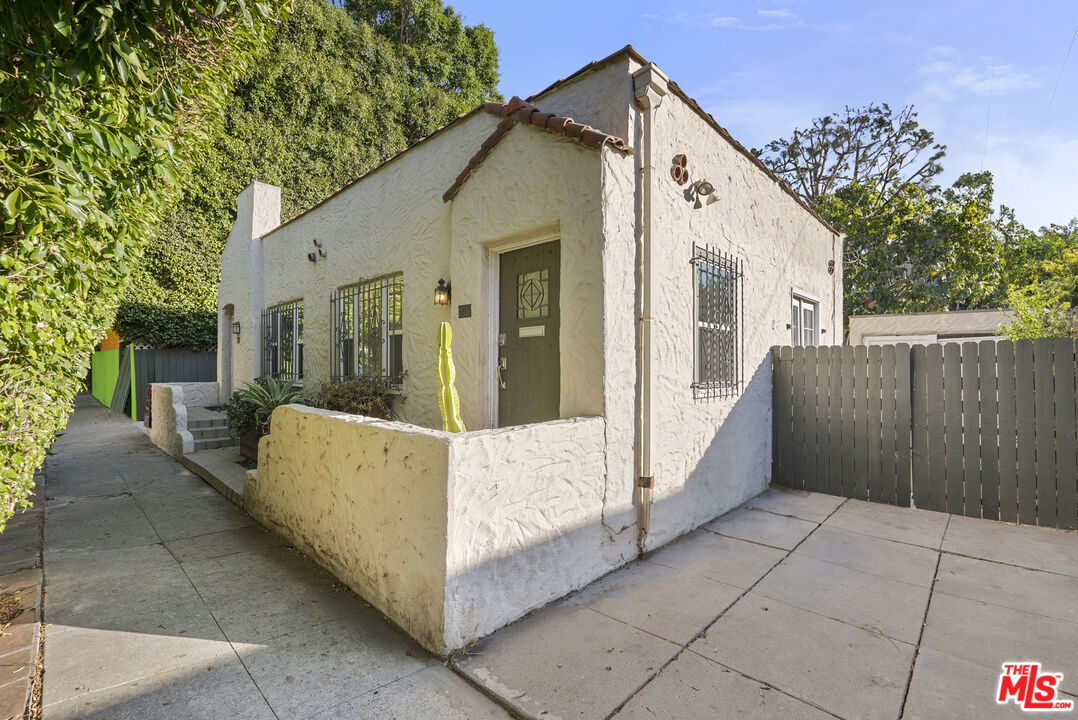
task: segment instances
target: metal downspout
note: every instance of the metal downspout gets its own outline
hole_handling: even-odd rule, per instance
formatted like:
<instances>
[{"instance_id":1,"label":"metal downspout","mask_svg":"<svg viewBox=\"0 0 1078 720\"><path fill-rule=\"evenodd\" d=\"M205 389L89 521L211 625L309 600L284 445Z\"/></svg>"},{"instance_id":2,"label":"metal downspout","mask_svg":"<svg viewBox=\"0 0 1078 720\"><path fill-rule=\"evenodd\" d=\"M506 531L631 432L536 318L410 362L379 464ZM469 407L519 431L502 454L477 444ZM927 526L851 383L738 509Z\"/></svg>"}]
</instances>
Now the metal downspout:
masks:
<instances>
[{"instance_id":1,"label":"metal downspout","mask_svg":"<svg viewBox=\"0 0 1078 720\"><path fill-rule=\"evenodd\" d=\"M637 461L638 473L637 490L638 550L643 553L650 526L650 515L654 485L654 478L651 465L652 445L652 240L653 233L652 198L655 177L652 149L654 114L666 93L668 78L651 63L634 73L634 96L641 111L640 160L639 174L641 178L639 198L640 203L638 237L640 300L637 370L638 408L638 436Z\"/></svg>"}]
</instances>

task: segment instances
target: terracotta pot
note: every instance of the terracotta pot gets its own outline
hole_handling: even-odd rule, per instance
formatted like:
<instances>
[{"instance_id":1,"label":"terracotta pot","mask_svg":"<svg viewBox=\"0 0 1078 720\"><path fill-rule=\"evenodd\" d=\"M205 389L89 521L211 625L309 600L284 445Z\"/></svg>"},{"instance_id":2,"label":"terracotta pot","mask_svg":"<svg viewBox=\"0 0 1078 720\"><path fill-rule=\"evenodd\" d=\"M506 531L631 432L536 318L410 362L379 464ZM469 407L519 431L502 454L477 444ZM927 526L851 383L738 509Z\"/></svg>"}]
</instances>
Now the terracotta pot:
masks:
<instances>
[{"instance_id":1,"label":"terracotta pot","mask_svg":"<svg viewBox=\"0 0 1078 720\"><path fill-rule=\"evenodd\" d=\"M379 399L371 402L368 408L368 416L379 419L391 419L391 409L389 403L383 400Z\"/></svg>"},{"instance_id":2,"label":"terracotta pot","mask_svg":"<svg viewBox=\"0 0 1078 720\"><path fill-rule=\"evenodd\" d=\"M258 459L258 449L259 441L264 434L256 431L253 431L240 436L240 452L241 456L257 463Z\"/></svg>"}]
</instances>

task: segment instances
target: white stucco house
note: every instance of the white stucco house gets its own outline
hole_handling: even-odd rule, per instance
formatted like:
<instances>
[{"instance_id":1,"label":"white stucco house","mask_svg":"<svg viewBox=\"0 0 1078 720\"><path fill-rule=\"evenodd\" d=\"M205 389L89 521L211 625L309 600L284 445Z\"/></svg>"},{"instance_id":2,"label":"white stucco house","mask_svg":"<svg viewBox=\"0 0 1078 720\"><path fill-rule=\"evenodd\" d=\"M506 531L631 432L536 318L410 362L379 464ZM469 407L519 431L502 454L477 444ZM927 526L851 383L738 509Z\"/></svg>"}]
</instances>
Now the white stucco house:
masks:
<instances>
[{"instance_id":1,"label":"white stucco house","mask_svg":"<svg viewBox=\"0 0 1078 720\"><path fill-rule=\"evenodd\" d=\"M279 188L255 182L243 191L221 266L219 379L223 396L257 376L271 373L313 386L362 372L401 376L404 396L391 422L292 406L278 410L244 494L250 512L300 545L431 650L447 653L675 538L765 490L771 478L771 346L841 343L842 238L658 68L629 46L524 100L484 103L299 215L281 223ZM437 399L437 329L442 320L451 322L461 411L468 433L443 433ZM449 289L448 304L435 304L441 280Z\"/></svg>"}]
</instances>

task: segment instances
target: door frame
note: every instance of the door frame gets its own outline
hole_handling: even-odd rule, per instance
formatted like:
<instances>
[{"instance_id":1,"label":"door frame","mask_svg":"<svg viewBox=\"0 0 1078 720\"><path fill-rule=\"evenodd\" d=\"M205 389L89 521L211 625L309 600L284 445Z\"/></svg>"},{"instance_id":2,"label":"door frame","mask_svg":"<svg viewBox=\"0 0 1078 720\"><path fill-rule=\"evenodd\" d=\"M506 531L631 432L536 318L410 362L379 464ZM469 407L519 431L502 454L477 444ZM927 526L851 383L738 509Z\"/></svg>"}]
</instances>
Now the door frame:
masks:
<instances>
[{"instance_id":1,"label":"door frame","mask_svg":"<svg viewBox=\"0 0 1078 720\"><path fill-rule=\"evenodd\" d=\"M489 360L487 372L488 377L489 399L488 413L492 430L499 428L499 397L500 389L497 376L498 349L497 343L500 323L500 263L502 254L562 239L561 230L548 230L538 234L491 244L486 249L488 262L487 295L490 301L488 343L487 351ZM559 260L559 279L561 274L561 261L564 257L564 248ZM560 282L558 303L560 303Z\"/></svg>"}]
</instances>

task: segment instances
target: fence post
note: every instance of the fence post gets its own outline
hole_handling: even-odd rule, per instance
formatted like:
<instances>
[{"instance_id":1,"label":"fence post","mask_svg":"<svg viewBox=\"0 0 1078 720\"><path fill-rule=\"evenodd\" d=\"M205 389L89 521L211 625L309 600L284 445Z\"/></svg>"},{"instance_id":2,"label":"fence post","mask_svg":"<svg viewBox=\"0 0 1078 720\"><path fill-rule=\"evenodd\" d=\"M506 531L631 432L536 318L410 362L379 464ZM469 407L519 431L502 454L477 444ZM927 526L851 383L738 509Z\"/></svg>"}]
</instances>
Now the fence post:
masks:
<instances>
[{"instance_id":1,"label":"fence post","mask_svg":"<svg viewBox=\"0 0 1078 720\"><path fill-rule=\"evenodd\" d=\"M998 423L998 370L996 360L996 343L990 339L979 343L977 349L980 397L980 441L979 454L982 507L982 517L990 519L999 519L999 454L1000 440L997 433Z\"/></svg>"},{"instance_id":2,"label":"fence post","mask_svg":"<svg viewBox=\"0 0 1078 720\"><path fill-rule=\"evenodd\" d=\"M1076 437L1078 430L1076 423L1076 378L1075 341L1070 339L1056 339L1054 343L1055 398L1056 456L1057 526L1066 529L1075 529L1078 524L1078 513L1076 507L1078 464L1076 460Z\"/></svg>"},{"instance_id":3,"label":"fence post","mask_svg":"<svg viewBox=\"0 0 1078 720\"><path fill-rule=\"evenodd\" d=\"M1036 469L1037 525L1054 528L1057 524L1056 503L1056 468L1054 388L1052 361L1053 341L1045 339L1035 340L1033 347L1034 361L1034 402L1036 445Z\"/></svg>"},{"instance_id":4,"label":"fence post","mask_svg":"<svg viewBox=\"0 0 1078 720\"><path fill-rule=\"evenodd\" d=\"M896 504L905 507L910 505L912 494L912 409L913 377L911 365L911 347L907 344L901 343L896 346L896 365L895 369L896 383L896 462L895 482L896 486Z\"/></svg>"}]
</instances>

